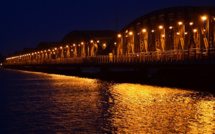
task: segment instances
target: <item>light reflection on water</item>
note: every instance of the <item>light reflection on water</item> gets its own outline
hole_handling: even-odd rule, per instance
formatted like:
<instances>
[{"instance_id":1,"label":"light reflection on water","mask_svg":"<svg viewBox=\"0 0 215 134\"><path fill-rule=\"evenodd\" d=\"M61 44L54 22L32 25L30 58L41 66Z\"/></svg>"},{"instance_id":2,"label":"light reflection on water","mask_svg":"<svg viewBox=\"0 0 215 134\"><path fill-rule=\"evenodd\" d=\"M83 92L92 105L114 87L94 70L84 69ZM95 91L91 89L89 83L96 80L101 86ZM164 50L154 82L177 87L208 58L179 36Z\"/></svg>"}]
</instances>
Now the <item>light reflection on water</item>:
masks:
<instances>
[{"instance_id":1,"label":"light reflection on water","mask_svg":"<svg viewBox=\"0 0 215 134\"><path fill-rule=\"evenodd\" d=\"M103 81L96 79L91 79L65 76L61 75L28 72L24 71L0 70L0 74L2 77L0 79L5 86L1 91L0 100L5 102L4 103L0 103L5 111L2 125L6 132L15 133L54 133L58 132L69 133L154 133L215 133L215 102L212 94L178 89L157 87L138 84L116 83Z\"/></svg>"},{"instance_id":2,"label":"light reflection on water","mask_svg":"<svg viewBox=\"0 0 215 134\"><path fill-rule=\"evenodd\" d=\"M176 89L156 87L152 86L146 86L135 84L119 84L113 86L111 92L114 96L114 106L109 109L112 114L111 122L112 120L112 125L118 128L117 133L124 133L122 132L130 133L134 133L138 132L143 133L215 133L215 122L214 118L215 112L215 103L212 95L202 97L201 93Z\"/></svg>"}]
</instances>

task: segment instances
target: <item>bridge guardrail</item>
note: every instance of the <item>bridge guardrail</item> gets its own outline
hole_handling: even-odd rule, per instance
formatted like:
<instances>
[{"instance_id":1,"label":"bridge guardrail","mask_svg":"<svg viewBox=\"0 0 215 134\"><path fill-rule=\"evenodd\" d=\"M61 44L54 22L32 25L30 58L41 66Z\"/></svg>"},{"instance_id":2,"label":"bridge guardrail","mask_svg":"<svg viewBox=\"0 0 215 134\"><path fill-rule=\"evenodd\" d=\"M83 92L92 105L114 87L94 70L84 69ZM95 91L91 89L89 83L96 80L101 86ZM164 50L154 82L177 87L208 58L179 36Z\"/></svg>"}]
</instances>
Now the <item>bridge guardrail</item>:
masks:
<instances>
[{"instance_id":1,"label":"bridge guardrail","mask_svg":"<svg viewBox=\"0 0 215 134\"><path fill-rule=\"evenodd\" d=\"M131 53L123 55L110 55L112 56L106 55L102 55L90 57L83 57L63 58L49 59L25 60L21 61L23 60L14 61L11 63L4 63L7 65L12 65L41 64L63 64L82 63L131 63L139 63L158 62L174 62L188 60L206 60L215 59L215 48L209 49L200 49L192 48L194 49L184 50L171 50L162 52L162 51L147 52Z\"/></svg>"}]
</instances>

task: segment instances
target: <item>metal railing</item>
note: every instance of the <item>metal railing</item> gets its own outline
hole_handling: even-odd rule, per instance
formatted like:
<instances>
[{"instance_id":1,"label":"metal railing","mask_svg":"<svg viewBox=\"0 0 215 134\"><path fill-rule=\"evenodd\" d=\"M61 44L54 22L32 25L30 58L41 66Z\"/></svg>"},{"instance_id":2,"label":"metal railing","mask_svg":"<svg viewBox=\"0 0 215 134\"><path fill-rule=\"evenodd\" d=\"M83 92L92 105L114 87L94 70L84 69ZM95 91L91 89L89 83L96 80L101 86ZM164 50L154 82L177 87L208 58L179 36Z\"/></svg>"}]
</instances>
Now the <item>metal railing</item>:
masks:
<instances>
[{"instance_id":1,"label":"metal railing","mask_svg":"<svg viewBox=\"0 0 215 134\"><path fill-rule=\"evenodd\" d=\"M151 62L156 63L165 63L191 61L197 61L215 59L215 50L214 48L212 49L199 49L179 50L172 50L161 52L163 51L143 52L135 53L131 53L123 55L101 55L93 57L83 57L63 58L52 59L36 60L26 60L22 61L22 60L5 63L7 65L15 65L42 64L66 64L79 63L77 64L84 63L134 63L147 63Z\"/></svg>"}]
</instances>

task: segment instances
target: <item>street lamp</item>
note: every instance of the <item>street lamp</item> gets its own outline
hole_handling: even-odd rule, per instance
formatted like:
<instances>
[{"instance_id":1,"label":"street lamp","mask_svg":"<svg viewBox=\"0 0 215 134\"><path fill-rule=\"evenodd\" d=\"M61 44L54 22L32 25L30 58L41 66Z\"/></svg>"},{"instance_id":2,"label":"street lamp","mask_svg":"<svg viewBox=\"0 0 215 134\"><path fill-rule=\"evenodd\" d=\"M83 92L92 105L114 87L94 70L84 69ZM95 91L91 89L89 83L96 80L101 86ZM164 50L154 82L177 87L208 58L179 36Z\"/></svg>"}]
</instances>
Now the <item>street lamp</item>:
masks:
<instances>
[{"instance_id":1,"label":"street lamp","mask_svg":"<svg viewBox=\"0 0 215 134\"><path fill-rule=\"evenodd\" d=\"M159 29L163 29L163 26L161 25L160 24Z\"/></svg>"},{"instance_id":2,"label":"street lamp","mask_svg":"<svg viewBox=\"0 0 215 134\"><path fill-rule=\"evenodd\" d=\"M177 23L180 25L184 24L180 21Z\"/></svg>"},{"instance_id":3,"label":"street lamp","mask_svg":"<svg viewBox=\"0 0 215 134\"><path fill-rule=\"evenodd\" d=\"M196 33L197 31L197 29L193 29L193 32Z\"/></svg>"},{"instance_id":4,"label":"street lamp","mask_svg":"<svg viewBox=\"0 0 215 134\"><path fill-rule=\"evenodd\" d=\"M129 32L129 35L133 35L133 32Z\"/></svg>"},{"instance_id":5,"label":"street lamp","mask_svg":"<svg viewBox=\"0 0 215 134\"><path fill-rule=\"evenodd\" d=\"M202 16L202 20L204 21L208 18L206 16Z\"/></svg>"}]
</instances>

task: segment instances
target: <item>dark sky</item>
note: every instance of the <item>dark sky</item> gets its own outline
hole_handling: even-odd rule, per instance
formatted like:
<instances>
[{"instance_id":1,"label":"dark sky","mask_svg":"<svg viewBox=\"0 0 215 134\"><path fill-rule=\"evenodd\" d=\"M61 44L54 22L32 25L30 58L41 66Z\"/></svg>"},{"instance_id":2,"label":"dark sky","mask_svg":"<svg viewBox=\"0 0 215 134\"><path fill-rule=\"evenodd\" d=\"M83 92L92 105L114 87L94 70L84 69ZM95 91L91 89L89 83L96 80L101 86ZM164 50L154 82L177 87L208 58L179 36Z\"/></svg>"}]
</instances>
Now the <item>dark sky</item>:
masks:
<instances>
[{"instance_id":1,"label":"dark sky","mask_svg":"<svg viewBox=\"0 0 215 134\"><path fill-rule=\"evenodd\" d=\"M36 47L39 42L57 42L61 41L64 36L68 33L74 30L115 30L116 28L115 23L116 11L118 15L118 30L120 30L126 25L135 19L143 15L152 11L164 8L176 6L215 6L215 0L0 0L0 52L5 56L15 51L19 51L25 48Z\"/></svg>"}]
</instances>

